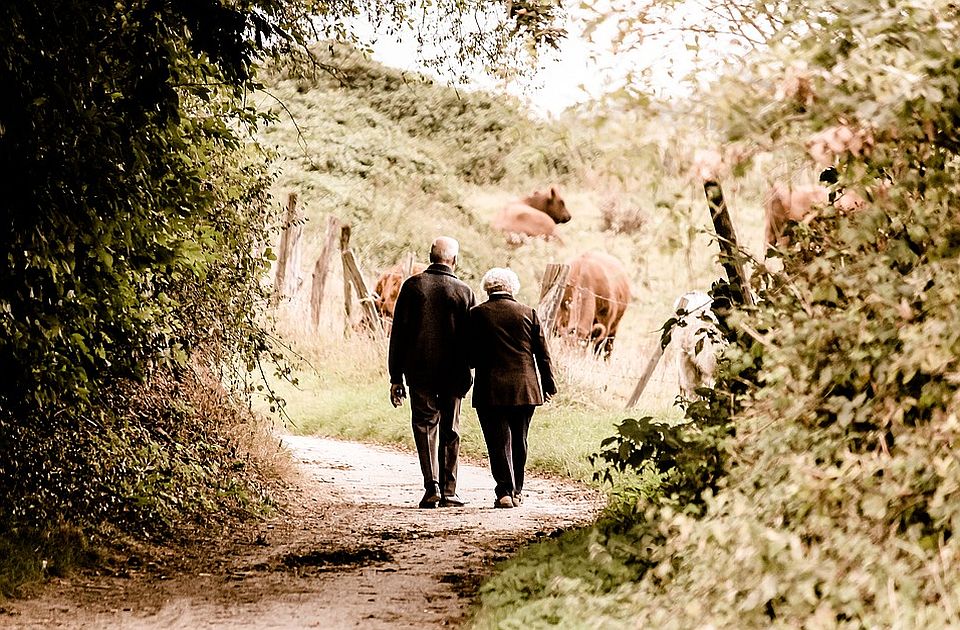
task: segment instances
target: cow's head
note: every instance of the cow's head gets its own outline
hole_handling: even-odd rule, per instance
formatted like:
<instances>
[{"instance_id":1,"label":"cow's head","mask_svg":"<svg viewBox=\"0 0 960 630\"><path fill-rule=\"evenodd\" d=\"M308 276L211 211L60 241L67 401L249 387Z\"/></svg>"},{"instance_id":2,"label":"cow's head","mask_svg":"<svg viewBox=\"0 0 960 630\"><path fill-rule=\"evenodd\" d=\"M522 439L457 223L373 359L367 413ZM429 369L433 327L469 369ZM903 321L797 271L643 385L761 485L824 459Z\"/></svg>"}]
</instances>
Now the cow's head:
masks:
<instances>
[{"instance_id":1,"label":"cow's head","mask_svg":"<svg viewBox=\"0 0 960 630\"><path fill-rule=\"evenodd\" d=\"M565 288L558 310L556 324L556 331L561 336L577 342L580 346L586 346L605 336L607 327L595 321L595 296L587 289L568 282Z\"/></svg>"},{"instance_id":2,"label":"cow's head","mask_svg":"<svg viewBox=\"0 0 960 630\"><path fill-rule=\"evenodd\" d=\"M403 279L403 275L395 269L389 269L380 276L374 288L373 295L374 304L381 317L386 321L392 320L396 302Z\"/></svg>"},{"instance_id":3,"label":"cow's head","mask_svg":"<svg viewBox=\"0 0 960 630\"><path fill-rule=\"evenodd\" d=\"M568 222L572 217L567 209L564 201L559 194L556 188L552 186L547 192L537 190L524 200L526 204L543 212L552 218L557 224Z\"/></svg>"}]
</instances>

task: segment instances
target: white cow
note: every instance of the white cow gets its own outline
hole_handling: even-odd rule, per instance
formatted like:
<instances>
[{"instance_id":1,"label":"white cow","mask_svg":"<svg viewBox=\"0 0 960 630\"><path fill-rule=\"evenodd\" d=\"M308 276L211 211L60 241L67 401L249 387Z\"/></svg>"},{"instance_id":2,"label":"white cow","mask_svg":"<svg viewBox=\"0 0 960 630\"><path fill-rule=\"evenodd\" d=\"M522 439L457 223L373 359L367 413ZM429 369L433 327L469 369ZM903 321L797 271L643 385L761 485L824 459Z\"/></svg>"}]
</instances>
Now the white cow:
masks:
<instances>
[{"instance_id":1,"label":"white cow","mask_svg":"<svg viewBox=\"0 0 960 630\"><path fill-rule=\"evenodd\" d=\"M714 387L718 353L722 352L725 342L719 330L716 315L711 309L712 297L701 291L691 291L677 298L674 304L674 311L683 308L686 313L673 330L672 336L677 352L677 364L680 393L686 399L691 400L696 397L696 387Z\"/></svg>"}]
</instances>

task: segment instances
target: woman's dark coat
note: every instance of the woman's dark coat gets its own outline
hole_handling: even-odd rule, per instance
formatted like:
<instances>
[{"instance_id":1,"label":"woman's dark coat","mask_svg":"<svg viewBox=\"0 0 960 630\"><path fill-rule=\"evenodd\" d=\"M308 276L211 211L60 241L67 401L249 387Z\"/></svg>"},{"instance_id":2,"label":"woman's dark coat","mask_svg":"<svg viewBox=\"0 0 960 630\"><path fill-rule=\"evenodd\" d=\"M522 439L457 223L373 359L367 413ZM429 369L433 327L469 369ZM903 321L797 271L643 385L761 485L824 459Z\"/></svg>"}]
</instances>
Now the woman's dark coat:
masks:
<instances>
[{"instance_id":1,"label":"woman's dark coat","mask_svg":"<svg viewBox=\"0 0 960 630\"><path fill-rule=\"evenodd\" d=\"M469 321L470 363L475 369L473 400L473 407L532 405L543 405L545 395L552 396L557 392L545 336L535 310L518 302L509 293L493 293L488 301L471 308Z\"/></svg>"}]
</instances>

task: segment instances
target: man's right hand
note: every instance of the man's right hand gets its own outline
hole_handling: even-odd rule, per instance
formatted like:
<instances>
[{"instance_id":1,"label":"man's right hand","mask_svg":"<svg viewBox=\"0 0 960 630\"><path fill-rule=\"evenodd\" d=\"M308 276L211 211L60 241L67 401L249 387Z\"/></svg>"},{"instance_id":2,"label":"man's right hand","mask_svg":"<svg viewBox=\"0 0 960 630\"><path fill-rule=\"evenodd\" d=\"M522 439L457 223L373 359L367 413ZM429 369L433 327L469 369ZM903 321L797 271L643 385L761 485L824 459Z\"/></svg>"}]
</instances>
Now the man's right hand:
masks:
<instances>
[{"instance_id":1,"label":"man's right hand","mask_svg":"<svg viewBox=\"0 0 960 630\"><path fill-rule=\"evenodd\" d=\"M390 391L390 401L395 408L401 406L407 394L403 384L391 384Z\"/></svg>"}]
</instances>

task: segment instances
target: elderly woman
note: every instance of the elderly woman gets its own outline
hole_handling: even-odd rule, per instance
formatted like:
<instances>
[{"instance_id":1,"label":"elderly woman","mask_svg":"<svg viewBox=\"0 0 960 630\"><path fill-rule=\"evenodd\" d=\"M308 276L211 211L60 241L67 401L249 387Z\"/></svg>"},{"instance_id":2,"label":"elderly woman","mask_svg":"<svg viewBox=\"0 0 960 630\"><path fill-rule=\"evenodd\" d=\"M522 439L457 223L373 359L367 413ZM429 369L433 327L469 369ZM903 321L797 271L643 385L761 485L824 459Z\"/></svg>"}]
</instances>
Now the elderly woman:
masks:
<instances>
[{"instance_id":1,"label":"elderly woman","mask_svg":"<svg viewBox=\"0 0 960 630\"><path fill-rule=\"evenodd\" d=\"M557 392L544 333L535 310L513 298L520 285L517 275L510 269L492 268L483 276L482 285L489 298L469 311L470 362L475 371L473 399L487 447L492 475L495 481L496 508L511 508L521 504L527 451L528 429L536 406L548 401Z\"/></svg>"}]
</instances>

